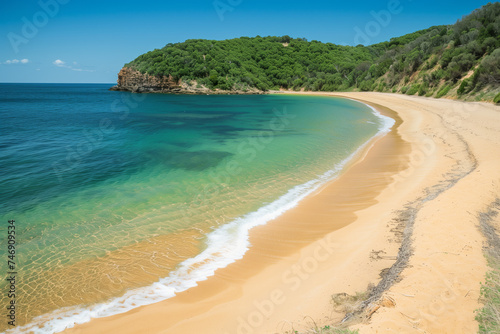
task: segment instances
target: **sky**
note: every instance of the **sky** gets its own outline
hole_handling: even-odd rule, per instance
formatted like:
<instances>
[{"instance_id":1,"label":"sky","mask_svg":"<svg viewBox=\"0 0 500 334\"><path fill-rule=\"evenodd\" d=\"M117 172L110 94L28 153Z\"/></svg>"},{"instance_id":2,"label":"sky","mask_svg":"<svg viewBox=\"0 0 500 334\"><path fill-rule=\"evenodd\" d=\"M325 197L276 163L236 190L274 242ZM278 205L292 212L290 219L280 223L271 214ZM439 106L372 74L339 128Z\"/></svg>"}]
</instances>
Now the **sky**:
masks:
<instances>
[{"instance_id":1,"label":"sky","mask_svg":"<svg viewBox=\"0 0 500 334\"><path fill-rule=\"evenodd\" d=\"M452 24L465 15L489 2L476 0L387 0L327 1L263 0L190 0L186 1L72 0L0 0L0 82L69 83L114 83L122 66L144 53L171 43L200 38L220 40L245 36L281 36L286 35L345 45L373 44L435 25Z\"/></svg>"}]
</instances>

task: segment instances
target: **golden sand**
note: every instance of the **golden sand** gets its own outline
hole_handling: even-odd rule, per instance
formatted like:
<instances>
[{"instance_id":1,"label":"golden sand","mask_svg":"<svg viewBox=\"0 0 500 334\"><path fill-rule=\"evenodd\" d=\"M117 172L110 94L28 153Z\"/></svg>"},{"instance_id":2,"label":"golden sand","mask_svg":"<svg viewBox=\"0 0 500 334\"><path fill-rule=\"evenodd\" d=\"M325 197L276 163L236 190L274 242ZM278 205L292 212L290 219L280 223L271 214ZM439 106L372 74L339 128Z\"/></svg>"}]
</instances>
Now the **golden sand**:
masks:
<instances>
[{"instance_id":1,"label":"golden sand","mask_svg":"<svg viewBox=\"0 0 500 334\"><path fill-rule=\"evenodd\" d=\"M343 315L334 312L331 302L331 294L343 292L351 294L365 290L369 283L377 284L382 270L394 264L401 241L401 228L397 220L399 211L413 206L416 215L412 235L413 254L398 281L385 294L395 301L396 307L382 307L375 312L368 323L355 326L363 333L422 333L465 333L478 331L473 311L478 308L479 287L487 268L482 252L483 238L477 227L477 215L500 193L500 108L488 104L429 99L382 93L344 93L340 95L365 101L385 113L396 112L402 121L388 135L376 139L347 166L341 176L304 200L297 206L268 224L251 230L250 239L252 246L242 259L216 272L214 276L169 300L139 308L123 314L94 320L64 332L66 333L281 333L306 330L316 325L323 326L341 319Z\"/></svg>"}]
</instances>

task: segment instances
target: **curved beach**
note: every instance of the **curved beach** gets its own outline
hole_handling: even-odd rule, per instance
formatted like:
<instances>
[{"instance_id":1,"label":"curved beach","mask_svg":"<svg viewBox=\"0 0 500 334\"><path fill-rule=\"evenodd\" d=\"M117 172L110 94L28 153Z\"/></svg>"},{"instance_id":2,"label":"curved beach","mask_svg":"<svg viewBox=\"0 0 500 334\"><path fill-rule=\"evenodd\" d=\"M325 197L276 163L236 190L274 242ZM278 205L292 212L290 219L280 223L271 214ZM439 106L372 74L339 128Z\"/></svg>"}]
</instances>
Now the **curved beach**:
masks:
<instances>
[{"instance_id":1,"label":"curved beach","mask_svg":"<svg viewBox=\"0 0 500 334\"><path fill-rule=\"evenodd\" d=\"M343 314L334 312L330 296L335 293L355 294L380 281L380 273L395 264L401 243L411 240L411 253L395 283L390 285L384 293L395 301L395 307L382 307L373 314L369 323L354 325L363 333L388 332L456 332L460 329L470 332L478 331L473 312L478 308L479 289L487 268L482 249L484 238L478 228L477 215L499 196L500 184L500 108L489 104L430 99L383 93L343 93L334 95L357 99L396 119L397 123L389 134L375 139L344 169L343 174L303 200L295 207L269 223L250 230L251 248L241 260L216 271L215 275L173 298L111 317L95 319L63 333L281 333L304 330L342 320ZM401 212L411 212L411 218L402 219Z\"/></svg>"}]
</instances>

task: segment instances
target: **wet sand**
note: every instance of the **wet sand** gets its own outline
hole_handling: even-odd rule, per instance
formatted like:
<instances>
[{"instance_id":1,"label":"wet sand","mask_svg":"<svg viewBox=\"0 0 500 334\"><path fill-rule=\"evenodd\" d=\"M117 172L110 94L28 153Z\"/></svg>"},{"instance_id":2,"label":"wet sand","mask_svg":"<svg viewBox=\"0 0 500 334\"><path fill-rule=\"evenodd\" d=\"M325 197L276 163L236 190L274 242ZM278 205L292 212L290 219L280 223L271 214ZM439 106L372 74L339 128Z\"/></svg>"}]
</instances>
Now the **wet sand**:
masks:
<instances>
[{"instance_id":1,"label":"wet sand","mask_svg":"<svg viewBox=\"0 0 500 334\"><path fill-rule=\"evenodd\" d=\"M343 315L333 311L330 295L341 292L352 294L358 291L364 291L369 283L376 284L380 279L380 272L394 263L401 243L401 230L396 219L399 210L412 205L419 206L412 233L414 251L408 267L402 272L400 281L386 292L396 300L396 308L382 308L373 315L369 324L357 325L361 333L427 331L440 332L448 326L461 326L472 330L476 327L473 310L478 307L479 283L484 276L486 265L482 252L482 237L474 222L474 212L464 216L463 210L477 210L491 198L499 186L498 169L500 158L492 152L488 164L485 153L500 146L498 107L481 104L465 104L461 102L436 100L378 93L345 93L340 95L362 100L399 120L392 131L384 137L374 139L344 170L341 176L302 201L294 208L267 224L251 230L250 239L252 246L242 259L216 272L214 276L173 298L111 317L101 318L65 331L70 333L281 333L306 330L315 325L321 326L340 320ZM449 295L450 290L453 295L453 312L440 309L439 321L422 320L422 307L432 305L432 297ZM484 160L487 172L477 179L488 184L479 188L472 177ZM440 117L446 113L456 124L450 125ZM454 196L446 197L460 187L466 187ZM474 112L474 123L466 117ZM478 196L474 198L464 201L464 196ZM463 181L470 179L469 189ZM455 182L448 181L455 173ZM467 129L458 131L453 126ZM424 197L434 193L435 197Z\"/></svg>"}]
</instances>

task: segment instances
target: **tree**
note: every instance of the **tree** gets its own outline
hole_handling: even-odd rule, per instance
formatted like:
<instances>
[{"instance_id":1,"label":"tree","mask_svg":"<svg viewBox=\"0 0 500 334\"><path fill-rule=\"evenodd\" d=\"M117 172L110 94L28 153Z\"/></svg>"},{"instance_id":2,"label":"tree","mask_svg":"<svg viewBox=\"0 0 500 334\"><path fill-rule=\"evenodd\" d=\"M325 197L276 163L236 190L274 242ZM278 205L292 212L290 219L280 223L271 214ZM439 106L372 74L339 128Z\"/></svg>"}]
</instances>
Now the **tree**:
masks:
<instances>
[{"instance_id":1,"label":"tree","mask_svg":"<svg viewBox=\"0 0 500 334\"><path fill-rule=\"evenodd\" d=\"M286 35L281 38L281 43L290 43L291 39L290 36Z\"/></svg>"},{"instance_id":2,"label":"tree","mask_svg":"<svg viewBox=\"0 0 500 334\"><path fill-rule=\"evenodd\" d=\"M211 70L210 73L209 79L213 86L217 86L218 82L218 74L216 70Z\"/></svg>"},{"instance_id":3,"label":"tree","mask_svg":"<svg viewBox=\"0 0 500 334\"><path fill-rule=\"evenodd\" d=\"M483 83L500 84L500 49L496 49L492 54L484 58L480 66L480 79Z\"/></svg>"},{"instance_id":4,"label":"tree","mask_svg":"<svg viewBox=\"0 0 500 334\"><path fill-rule=\"evenodd\" d=\"M481 64L467 83L460 91L466 93L487 84L497 86L500 79L497 50L500 45L500 3L493 3L482 7L453 25L432 27L369 46L346 46L314 41L309 42L304 38L293 38L289 36L245 37L221 41L194 39L181 43L169 44L162 48L141 55L125 66L156 76L170 75L175 79L192 79L211 88L230 89L237 86L264 89L284 87L305 88L315 90L349 90L355 88L366 90L385 90L395 87L398 91L403 83L411 93L418 87L419 95L425 93L421 74L427 71L426 82L431 89L442 86L441 79L449 80L446 84L455 88L460 80L477 65ZM288 47L283 47L282 43L288 43Z\"/></svg>"}]
</instances>

